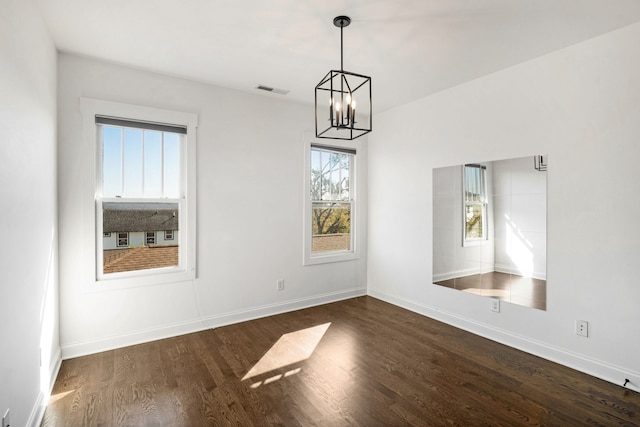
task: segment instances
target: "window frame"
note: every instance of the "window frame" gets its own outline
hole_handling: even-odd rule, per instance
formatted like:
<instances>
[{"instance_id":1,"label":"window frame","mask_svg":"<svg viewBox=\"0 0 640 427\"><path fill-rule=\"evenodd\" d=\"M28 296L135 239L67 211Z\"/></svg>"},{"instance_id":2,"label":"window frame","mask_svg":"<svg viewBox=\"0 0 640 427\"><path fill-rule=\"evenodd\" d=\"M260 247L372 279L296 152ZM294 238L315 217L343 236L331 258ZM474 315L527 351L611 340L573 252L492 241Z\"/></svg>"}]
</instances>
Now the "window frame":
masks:
<instances>
[{"instance_id":1,"label":"window frame","mask_svg":"<svg viewBox=\"0 0 640 427\"><path fill-rule=\"evenodd\" d=\"M163 240L167 241L172 240L170 241L174 240L174 230L164 230L163 239Z\"/></svg>"},{"instance_id":2,"label":"window frame","mask_svg":"<svg viewBox=\"0 0 640 427\"><path fill-rule=\"evenodd\" d=\"M327 143L325 139L321 141L306 137L304 156L304 182L303 237L303 265L313 265L337 262L357 260L360 256L361 240L362 235L359 231L364 221L361 217L361 200L359 186L362 181L361 172L361 159L364 151L361 140L349 141L340 141L340 143ZM350 167L349 185L351 210L350 217L350 250L343 250L312 253L313 224L312 217L313 201L311 197L311 152L314 147L328 151L343 152L352 151L353 155Z\"/></svg>"},{"instance_id":3,"label":"window frame","mask_svg":"<svg viewBox=\"0 0 640 427\"><path fill-rule=\"evenodd\" d=\"M116 247L121 247L125 248L129 246L129 233L127 232L117 232L116 235ZM121 240L125 240L126 244L120 244ZM125 235L122 238L121 235Z\"/></svg>"},{"instance_id":4,"label":"window frame","mask_svg":"<svg viewBox=\"0 0 640 427\"><path fill-rule=\"evenodd\" d=\"M85 251L86 255L83 265L83 276L92 279L87 281L89 287L96 290L105 289L105 285L112 289L161 284L193 280L196 276L196 139L198 122L196 114L81 97L80 103L83 125L83 138L87 159L92 159L87 166L93 178L93 185L85 190L87 206L83 218L86 247L92 246L93 250ZM102 198L102 157L99 127L96 123L96 116L104 116L151 124L166 124L187 128L181 150L181 164L180 225L183 232L180 233L180 265L176 267L169 267L118 273L104 274L102 270L103 245L102 220L102 202L123 202L122 198ZM150 198L139 199L127 198L128 202L151 202L159 200Z\"/></svg>"},{"instance_id":5,"label":"window frame","mask_svg":"<svg viewBox=\"0 0 640 427\"><path fill-rule=\"evenodd\" d=\"M477 245L481 244L489 239L489 233L487 228L489 223L487 215L489 211L488 206L487 169L486 165L480 164L464 164L462 167L462 243L463 247ZM479 168L482 172L482 181L484 197L484 200L478 201L468 201L466 196L467 192L467 167ZM470 206L480 206L482 213L482 237L467 237L466 217L467 207Z\"/></svg>"},{"instance_id":6,"label":"window frame","mask_svg":"<svg viewBox=\"0 0 640 427\"><path fill-rule=\"evenodd\" d=\"M156 244L156 232L154 231L145 231L145 245L154 244ZM152 240L151 243L149 240ZM151 235L151 239L150 238Z\"/></svg>"}]
</instances>

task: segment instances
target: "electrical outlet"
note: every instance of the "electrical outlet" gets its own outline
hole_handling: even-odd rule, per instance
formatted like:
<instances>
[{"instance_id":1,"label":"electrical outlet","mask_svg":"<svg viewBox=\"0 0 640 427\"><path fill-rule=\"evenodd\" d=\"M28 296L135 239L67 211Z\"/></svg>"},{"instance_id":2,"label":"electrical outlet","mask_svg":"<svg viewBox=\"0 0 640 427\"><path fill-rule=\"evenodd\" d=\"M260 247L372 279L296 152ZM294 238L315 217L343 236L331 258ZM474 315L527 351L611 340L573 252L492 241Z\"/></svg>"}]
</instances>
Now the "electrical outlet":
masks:
<instances>
[{"instance_id":1,"label":"electrical outlet","mask_svg":"<svg viewBox=\"0 0 640 427\"><path fill-rule=\"evenodd\" d=\"M8 408L2 418L2 427L10 427L10 411Z\"/></svg>"},{"instance_id":2,"label":"electrical outlet","mask_svg":"<svg viewBox=\"0 0 640 427\"><path fill-rule=\"evenodd\" d=\"M277 290L280 291L284 290L285 286L285 280L283 279L279 279L277 282Z\"/></svg>"},{"instance_id":3,"label":"electrical outlet","mask_svg":"<svg viewBox=\"0 0 640 427\"><path fill-rule=\"evenodd\" d=\"M494 312L500 312L500 299L496 298L491 298L491 310Z\"/></svg>"},{"instance_id":4,"label":"electrical outlet","mask_svg":"<svg viewBox=\"0 0 640 427\"><path fill-rule=\"evenodd\" d=\"M576 334L580 336L588 337L588 322L583 320L576 320Z\"/></svg>"}]
</instances>

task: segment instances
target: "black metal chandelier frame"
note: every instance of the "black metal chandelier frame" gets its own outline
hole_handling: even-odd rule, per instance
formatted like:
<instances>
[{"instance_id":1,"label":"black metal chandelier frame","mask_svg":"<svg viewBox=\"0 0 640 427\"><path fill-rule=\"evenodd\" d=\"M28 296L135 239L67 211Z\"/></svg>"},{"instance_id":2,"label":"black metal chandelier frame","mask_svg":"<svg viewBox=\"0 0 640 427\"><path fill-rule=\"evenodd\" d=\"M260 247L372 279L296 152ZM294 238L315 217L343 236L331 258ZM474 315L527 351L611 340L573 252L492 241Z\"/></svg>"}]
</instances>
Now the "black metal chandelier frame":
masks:
<instances>
[{"instance_id":1,"label":"black metal chandelier frame","mask_svg":"<svg viewBox=\"0 0 640 427\"><path fill-rule=\"evenodd\" d=\"M343 29L350 24L351 20L346 16L337 16L333 21L335 26L340 28L340 44L341 62L340 70L330 70L315 88L315 103L316 137L322 138L352 140L370 132L372 128L371 77L356 73L344 71L343 38ZM362 95L367 98L368 104L365 108L365 113L359 113L356 117L356 97ZM329 104L328 118L320 117L327 105L323 102L326 98L328 94Z\"/></svg>"}]
</instances>

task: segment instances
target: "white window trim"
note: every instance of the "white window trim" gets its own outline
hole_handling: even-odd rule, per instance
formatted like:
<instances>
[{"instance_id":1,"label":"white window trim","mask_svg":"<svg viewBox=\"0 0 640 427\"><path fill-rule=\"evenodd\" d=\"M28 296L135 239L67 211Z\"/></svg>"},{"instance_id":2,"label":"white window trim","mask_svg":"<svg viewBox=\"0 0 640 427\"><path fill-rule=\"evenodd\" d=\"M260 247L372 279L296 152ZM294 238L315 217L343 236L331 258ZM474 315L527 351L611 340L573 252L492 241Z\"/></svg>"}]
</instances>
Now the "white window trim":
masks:
<instances>
[{"instance_id":1,"label":"white window trim","mask_svg":"<svg viewBox=\"0 0 640 427\"><path fill-rule=\"evenodd\" d=\"M359 195L359 187L363 181L361 164L362 152L362 143L360 139L352 141L338 141L327 143L326 139L320 140L310 137L305 132L304 168L303 205L303 265L315 265L335 262L350 261L359 259L359 249L361 245L361 234L360 230L364 223L361 213L362 199ZM350 182L351 196L353 200L351 216L351 238L352 246L351 250L320 253L313 254L311 250L312 246L312 208L310 176L311 172L311 151L312 145L319 145L331 148L356 150L352 167L355 182Z\"/></svg>"},{"instance_id":2,"label":"white window trim","mask_svg":"<svg viewBox=\"0 0 640 427\"><path fill-rule=\"evenodd\" d=\"M83 176L85 176L83 220L82 228L84 253L83 274L86 280L88 290L106 290L171 283L192 280L196 278L196 134L198 123L196 114L87 98L80 98L80 109L82 116L82 134L86 169ZM95 122L95 115L125 118L144 122L172 124L187 127L186 142L181 167L184 183L184 204L180 219L188 228L182 228L180 243L183 248L180 268L163 268L131 272L124 277L118 273L102 276L100 268L102 256L102 238L98 241L96 221L101 221L102 211L99 207L98 191L102 181L101 158L98 141L98 127Z\"/></svg>"}]
</instances>

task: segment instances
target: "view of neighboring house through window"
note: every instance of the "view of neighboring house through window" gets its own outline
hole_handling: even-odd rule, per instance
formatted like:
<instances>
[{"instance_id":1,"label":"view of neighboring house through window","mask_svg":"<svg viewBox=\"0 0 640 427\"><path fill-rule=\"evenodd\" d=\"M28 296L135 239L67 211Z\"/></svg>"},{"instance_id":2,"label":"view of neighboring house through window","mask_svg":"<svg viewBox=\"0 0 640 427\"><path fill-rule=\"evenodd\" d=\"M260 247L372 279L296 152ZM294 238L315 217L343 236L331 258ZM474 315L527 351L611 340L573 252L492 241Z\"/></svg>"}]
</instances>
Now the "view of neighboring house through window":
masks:
<instances>
[{"instance_id":1,"label":"view of neighboring house through window","mask_svg":"<svg viewBox=\"0 0 640 427\"><path fill-rule=\"evenodd\" d=\"M185 128L96 116L101 156L101 181L98 195L101 218L98 235L102 236L101 247L103 254L101 269L103 275L135 271L175 267L179 266L180 218L184 203L181 180L183 175L181 170ZM171 242L165 242L166 232L167 228L171 230Z\"/></svg>"},{"instance_id":2,"label":"view of neighboring house through window","mask_svg":"<svg viewBox=\"0 0 640 427\"><path fill-rule=\"evenodd\" d=\"M465 242L469 242L487 239L487 202L486 179L486 166L474 164L468 164L463 167L464 175L463 179L464 185L464 238Z\"/></svg>"},{"instance_id":3,"label":"view of neighboring house through window","mask_svg":"<svg viewBox=\"0 0 640 427\"><path fill-rule=\"evenodd\" d=\"M353 251L353 221L354 195L352 182L353 178L353 166L355 155L355 150L312 145L310 155L311 226L311 256L341 251Z\"/></svg>"},{"instance_id":4,"label":"view of neighboring house through window","mask_svg":"<svg viewBox=\"0 0 640 427\"><path fill-rule=\"evenodd\" d=\"M129 236L127 232L118 232L117 235L117 247L128 247L129 243ZM111 237L111 233L106 233L104 233L109 235L105 235L104 237Z\"/></svg>"}]
</instances>

